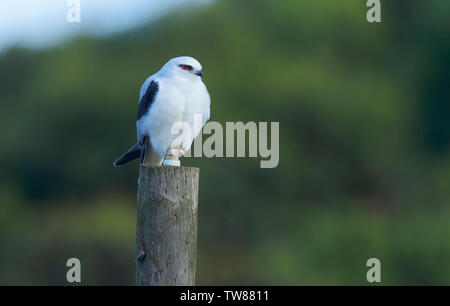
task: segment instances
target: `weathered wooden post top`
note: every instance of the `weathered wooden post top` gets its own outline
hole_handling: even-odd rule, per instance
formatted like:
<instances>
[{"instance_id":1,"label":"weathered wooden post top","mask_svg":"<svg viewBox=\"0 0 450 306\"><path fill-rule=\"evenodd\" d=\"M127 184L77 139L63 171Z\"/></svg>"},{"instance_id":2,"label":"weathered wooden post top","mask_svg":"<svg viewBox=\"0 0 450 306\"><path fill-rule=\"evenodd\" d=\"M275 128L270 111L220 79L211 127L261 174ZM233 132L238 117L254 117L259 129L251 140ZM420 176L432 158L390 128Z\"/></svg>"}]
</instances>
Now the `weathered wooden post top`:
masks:
<instances>
[{"instance_id":1,"label":"weathered wooden post top","mask_svg":"<svg viewBox=\"0 0 450 306\"><path fill-rule=\"evenodd\" d=\"M169 166L153 167L142 164L140 168L137 201L137 229L136 233L137 245L136 270L136 285L195 285L197 233L198 197L199 169L195 168L175 166Z\"/></svg>"}]
</instances>

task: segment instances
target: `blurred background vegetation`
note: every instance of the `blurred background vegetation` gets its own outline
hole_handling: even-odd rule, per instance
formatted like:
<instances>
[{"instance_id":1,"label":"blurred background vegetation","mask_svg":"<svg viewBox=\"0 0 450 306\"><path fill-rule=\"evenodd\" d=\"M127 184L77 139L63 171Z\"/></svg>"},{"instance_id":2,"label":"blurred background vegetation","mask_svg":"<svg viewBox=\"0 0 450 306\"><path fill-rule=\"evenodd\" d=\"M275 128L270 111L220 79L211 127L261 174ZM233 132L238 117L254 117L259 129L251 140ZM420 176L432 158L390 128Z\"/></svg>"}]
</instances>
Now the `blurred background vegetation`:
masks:
<instances>
[{"instance_id":1,"label":"blurred background vegetation","mask_svg":"<svg viewBox=\"0 0 450 306\"><path fill-rule=\"evenodd\" d=\"M450 69L449 22L450 2L438 0L382 1L382 23L370 24L366 21L366 1L323 1L219 0L203 6L185 6L151 23L124 33L101 38L86 35L47 49L12 48L0 54L0 284L66 284L66 259L77 256L82 262L82 284L134 284L134 278L137 163L118 169L112 167L112 161L135 141L135 118L139 88L147 76L155 72L170 58L186 54L196 57L204 65L204 79L212 98L212 121L280 121L280 163L276 169L260 169L258 158L185 158L183 165L201 167L199 213L199 246L197 283L201 285L347 285L366 284L367 259L375 256L382 261L382 284L450 284L450 98L448 73Z\"/></svg>"}]
</instances>

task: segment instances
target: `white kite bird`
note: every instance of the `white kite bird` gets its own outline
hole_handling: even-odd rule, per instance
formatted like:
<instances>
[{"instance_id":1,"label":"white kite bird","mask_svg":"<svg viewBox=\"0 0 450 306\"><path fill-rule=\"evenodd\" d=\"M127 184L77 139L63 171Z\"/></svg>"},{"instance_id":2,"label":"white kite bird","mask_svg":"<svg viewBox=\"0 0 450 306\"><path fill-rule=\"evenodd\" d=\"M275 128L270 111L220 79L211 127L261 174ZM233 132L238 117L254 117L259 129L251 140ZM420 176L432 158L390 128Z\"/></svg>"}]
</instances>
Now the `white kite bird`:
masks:
<instances>
[{"instance_id":1,"label":"white kite bird","mask_svg":"<svg viewBox=\"0 0 450 306\"><path fill-rule=\"evenodd\" d=\"M136 124L137 130L137 143L113 163L117 167L141 157L141 163L159 167L162 163L169 165L179 165L178 157L184 155L185 151L189 150L193 141L198 134L210 115L210 98L206 87L202 80L202 66L197 60L191 57L178 57L170 60L155 74L149 77L141 87L139 101ZM179 130L183 130L180 136Z\"/></svg>"}]
</instances>

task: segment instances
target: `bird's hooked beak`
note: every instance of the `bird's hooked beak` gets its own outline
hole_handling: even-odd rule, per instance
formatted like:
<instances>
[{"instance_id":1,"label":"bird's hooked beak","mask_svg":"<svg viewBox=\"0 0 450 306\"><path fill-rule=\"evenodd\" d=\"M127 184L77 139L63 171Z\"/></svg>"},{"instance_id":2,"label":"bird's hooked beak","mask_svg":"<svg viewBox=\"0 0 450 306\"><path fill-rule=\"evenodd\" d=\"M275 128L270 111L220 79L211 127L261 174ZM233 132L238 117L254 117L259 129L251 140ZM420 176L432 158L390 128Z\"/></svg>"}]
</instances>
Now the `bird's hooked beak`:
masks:
<instances>
[{"instance_id":1,"label":"bird's hooked beak","mask_svg":"<svg viewBox=\"0 0 450 306\"><path fill-rule=\"evenodd\" d=\"M198 70L195 74L201 77L202 78L203 77L202 70Z\"/></svg>"}]
</instances>

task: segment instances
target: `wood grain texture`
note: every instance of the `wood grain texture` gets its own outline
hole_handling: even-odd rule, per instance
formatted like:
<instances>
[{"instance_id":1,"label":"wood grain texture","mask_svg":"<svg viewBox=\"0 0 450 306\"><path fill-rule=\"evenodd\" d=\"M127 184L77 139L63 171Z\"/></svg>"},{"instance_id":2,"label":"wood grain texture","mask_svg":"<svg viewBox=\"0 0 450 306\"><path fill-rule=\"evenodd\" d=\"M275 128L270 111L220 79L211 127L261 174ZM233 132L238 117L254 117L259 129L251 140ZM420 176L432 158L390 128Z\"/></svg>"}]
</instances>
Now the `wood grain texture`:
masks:
<instances>
[{"instance_id":1,"label":"wood grain texture","mask_svg":"<svg viewBox=\"0 0 450 306\"><path fill-rule=\"evenodd\" d=\"M156 167L141 165L139 177L136 238L137 242L136 273L136 285L195 285L197 246L198 187L199 177L199 168L173 167L168 166Z\"/></svg>"}]
</instances>

